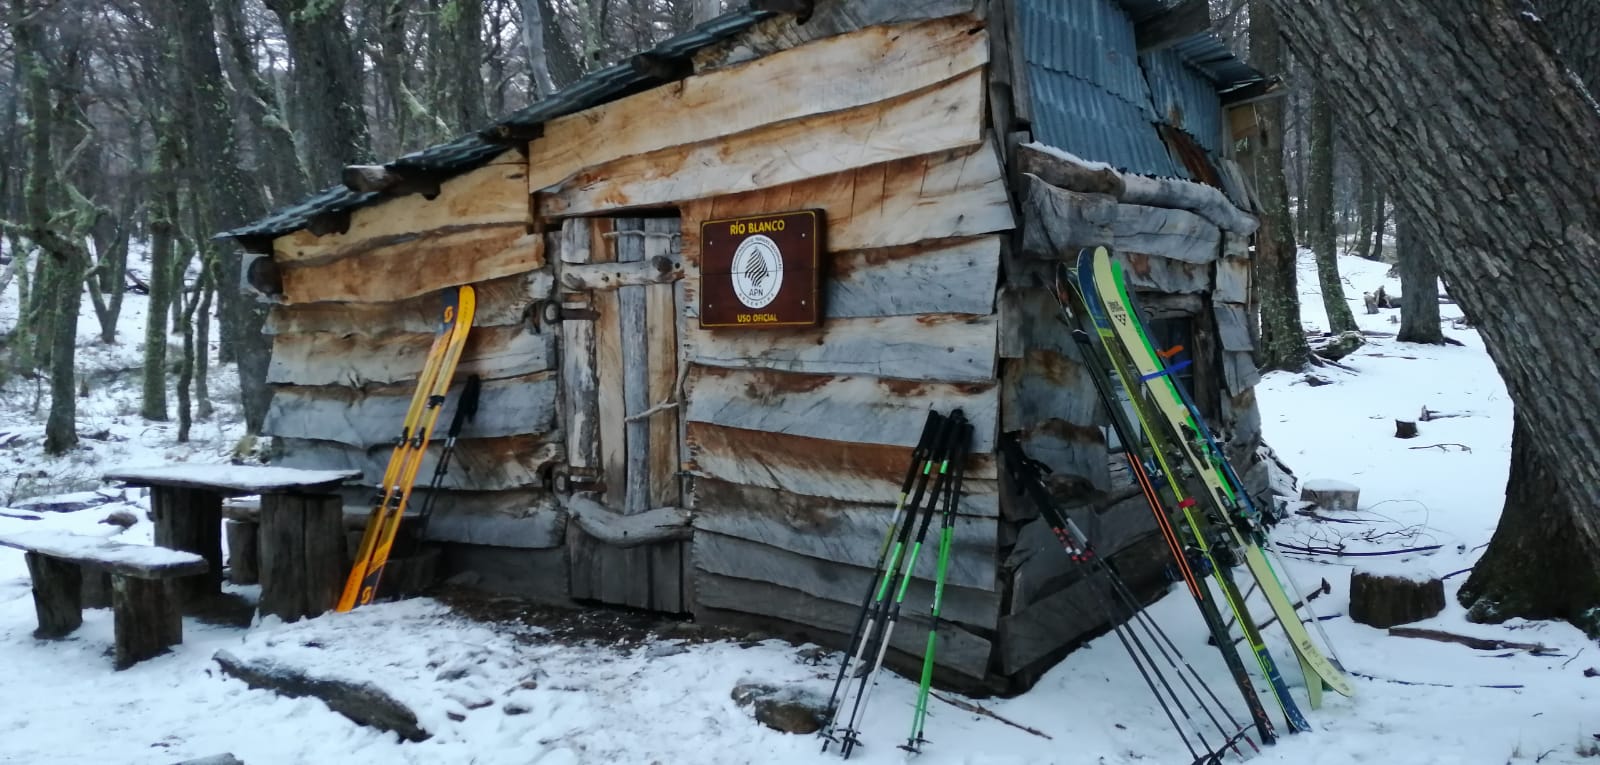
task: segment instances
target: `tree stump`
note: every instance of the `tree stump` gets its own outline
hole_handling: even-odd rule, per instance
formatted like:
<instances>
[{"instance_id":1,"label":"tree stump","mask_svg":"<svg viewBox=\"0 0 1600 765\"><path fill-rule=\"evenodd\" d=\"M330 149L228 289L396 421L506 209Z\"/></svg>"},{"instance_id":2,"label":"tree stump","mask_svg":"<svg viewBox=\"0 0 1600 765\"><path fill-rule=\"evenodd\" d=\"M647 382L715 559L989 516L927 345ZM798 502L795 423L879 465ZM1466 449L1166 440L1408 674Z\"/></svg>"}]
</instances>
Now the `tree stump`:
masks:
<instances>
[{"instance_id":1,"label":"tree stump","mask_svg":"<svg viewBox=\"0 0 1600 765\"><path fill-rule=\"evenodd\" d=\"M1301 500L1312 503L1322 508L1332 511L1355 511L1358 507L1360 487L1340 481L1325 479L1310 479L1301 484Z\"/></svg>"},{"instance_id":2,"label":"tree stump","mask_svg":"<svg viewBox=\"0 0 1600 765\"><path fill-rule=\"evenodd\" d=\"M339 497L328 495L286 495L272 494L263 496L259 541L261 592L259 606L262 614L275 614L287 622L320 614L335 606L344 582L343 552L342 503Z\"/></svg>"},{"instance_id":3,"label":"tree stump","mask_svg":"<svg viewBox=\"0 0 1600 765\"><path fill-rule=\"evenodd\" d=\"M1357 570L1352 573L1350 588L1350 616L1355 621L1375 627L1385 628L1426 619L1441 612L1445 604L1442 580L1435 578L1421 579L1376 574Z\"/></svg>"},{"instance_id":4,"label":"tree stump","mask_svg":"<svg viewBox=\"0 0 1600 765\"><path fill-rule=\"evenodd\" d=\"M182 641L182 620L173 596L174 580L146 579L117 575L113 579L114 640L115 644L115 669L125 669L142 660L156 656Z\"/></svg>"},{"instance_id":5,"label":"tree stump","mask_svg":"<svg viewBox=\"0 0 1600 765\"><path fill-rule=\"evenodd\" d=\"M1416 422L1396 419L1395 424L1396 427L1395 438L1406 439L1417 437L1419 433Z\"/></svg>"},{"instance_id":6,"label":"tree stump","mask_svg":"<svg viewBox=\"0 0 1600 765\"><path fill-rule=\"evenodd\" d=\"M78 564L28 551L24 557L33 583L33 595L39 626L33 633L36 638L45 639L62 638L82 625L81 584L81 571Z\"/></svg>"},{"instance_id":7,"label":"tree stump","mask_svg":"<svg viewBox=\"0 0 1600 765\"><path fill-rule=\"evenodd\" d=\"M196 602L220 593L223 562L221 547L221 496L215 492L200 489L156 486L153 490L151 503L155 526L154 541L158 546L200 554L211 566L206 574L179 579L174 592L180 603Z\"/></svg>"},{"instance_id":8,"label":"tree stump","mask_svg":"<svg viewBox=\"0 0 1600 765\"><path fill-rule=\"evenodd\" d=\"M258 535L259 524L255 522L230 520L225 525L228 550L229 581L237 585L255 584L259 582L259 558Z\"/></svg>"}]
</instances>

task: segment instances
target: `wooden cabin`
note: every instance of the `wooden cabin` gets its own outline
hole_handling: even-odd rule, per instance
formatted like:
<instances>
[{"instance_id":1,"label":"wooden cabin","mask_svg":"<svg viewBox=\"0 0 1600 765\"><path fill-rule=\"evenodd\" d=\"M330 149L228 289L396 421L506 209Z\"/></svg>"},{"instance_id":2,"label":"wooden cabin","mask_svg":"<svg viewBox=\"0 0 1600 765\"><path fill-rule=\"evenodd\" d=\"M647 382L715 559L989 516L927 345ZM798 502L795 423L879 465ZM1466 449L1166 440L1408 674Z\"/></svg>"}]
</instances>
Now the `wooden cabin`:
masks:
<instances>
[{"instance_id":1,"label":"wooden cabin","mask_svg":"<svg viewBox=\"0 0 1600 765\"><path fill-rule=\"evenodd\" d=\"M1196 358L1187 381L1256 487L1263 486L1248 316L1252 204L1230 152L1233 126L1250 122L1228 106L1262 90L1263 79L1208 35L1204 0L1169 7L1156 0L757 0L463 138L376 166L347 168L344 184L234 231L260 299L270 300L272 402L266 426L289 466L360 469L365 479L347 489L349 509L363 517L430 342L443 289L474 285L478 314L455 381L482 376L482 405L460 440L427 535L443 547L447 572L475 571L481 586L540 600L635 607L840 646L848 637L925 412L961 407L975 426L941 623L940 682L970 689L1019 690L1105 625L1090 588L1031 511L1005 491L994 449L1001 433L1021 432L1027 452L1051 465L1056 490L1097 544L1145 594L1167 587L1167 556L1148 508L1108 446L1107 418L1046 288L1053 263L1095 243L1115 247L1165 343L1185 345ZM728 321L730 226L785 213L799 232L814 224L813 254L783 266L801 308ZM934 561L923 556L889 663L920 662Z\"/></svg>"}]
</instances>

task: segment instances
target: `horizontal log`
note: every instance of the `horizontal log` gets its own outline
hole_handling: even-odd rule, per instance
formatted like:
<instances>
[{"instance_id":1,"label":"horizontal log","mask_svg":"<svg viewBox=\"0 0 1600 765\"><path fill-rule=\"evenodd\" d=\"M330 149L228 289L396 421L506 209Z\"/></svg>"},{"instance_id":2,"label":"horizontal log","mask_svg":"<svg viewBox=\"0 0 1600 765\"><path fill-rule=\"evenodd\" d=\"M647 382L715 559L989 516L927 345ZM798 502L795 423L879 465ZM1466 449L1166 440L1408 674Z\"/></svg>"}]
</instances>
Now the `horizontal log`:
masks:
<instances>
[{"instance_id":1,"label":"horizontal log","mask_svg":"<svg viewBox=\"0 0 1600 765\"><path fill-rule=\"evenodd\" d=\"M274 384L364 386L370 384L391 384L416 380L436 336L431 333L397 333L377 337L316 333L275 336L267 381ZM556 357L556 335L551 332L537 333L523 326L516 325L500 327L474 327L469 335L456 374L460 378L475 374L486 380L504 379L551 369Z\"/></svg>"},{"instance_id":2,"label":"horizontal log","mask_svg":"<svg viewBox=\"0 0 1600 765\"><path fill-rule=\"evenodd\" d=\"M659 88L544 123L542 136L529 144L528 192L555 185L587 168L676 146L713 141L776 123L863 106L925 88L985 64L988 48L983 34L970 34L970 22L943 20L896 27L880 27L783 51L742 66L687 78L671 87ZM783 99L751 99L752 93L783 93Z\"/></svg>"},{"instance_id":3,"label":"horizontal log","mask_svg":"<svg viewBox=\"0 0 1600 765\"><path fill-rule=\"evenodd\" d=\"M880 378L956 382L991 382L995 377L998 320L995 316L942 315L827 320L818 328L777 333L703 330L689 322L682 335L692 363L709 366L774 370L816 374L866 375Z\"/></svg>"},{"instance_id":4,"label":"horizontal log","mask_svg":"<svg viewBox=\"0 0 1600 765\"><path fill-rule=\"evenodd\" d=\"M400 332L431 333L437 330L441 301L440 293L435 292L396 302L383 303L333 302L273 305L263 331L267 335L286 335L320 333L351 334L371 337ZM474 328L525 324L528 307L533 301L549 297L553 288L553 277L546 271L535 271L495 279L474 284L476 305Z\"/></svg>"},{"instance_id":5,"label":"horizontal log","mask_svg":"<svg viewBox=\"0 0 1600 765\"><path fill-rule=\"evenodd\" d=\"M1116 206L1116 218L1112 221L1113 235L1112 248L1118 252L1154 255L1197 264L1208 264L1220 257L1221 232L1214 224L1195 214L1186 211L1123 203Z\"/></svg>"},{"instance_id":6,"label":"horizontal log","mask_svg":"<svg viewBox=\"0 0 1600 765\"><path fill-rule=\"evenodd\" d=\"M1001 407L1005 415L1001 430L1006 432L1034 427L1047 420L1057 420L1082 426L1096 426L1107 422L1100 396L1091 372L1080 361L1076 353L1068 355L1051 348L1033 348L1021 359L1007 362Z\"/></svg>"},{"instance_id":7,"label":"horizontal log","mask_svg":"<svg viewBox=\"0 0 1600 765\"><path fill-rule=\"evenodd\" d=\"M662 507L635 514L623 515L609 509L594 500L577 495L561 497L562 505L572 520L590 536L608 545L618 548L630 548L670 541L684 540L692 537L689 512L679 507Z\"/></svg>"},{"instance_id":8,"label":"horizontal log","mask_svg":"<svg viewBox=\"0 0 1600 765\"><path fill-rule=\"evenodd\" d=\"M444 546L440 577L447 579L460 573L471 572L470 586L481 591L515 596L533 602L567 607L574 606L570 594L569 559L565 548L525 549L493 545L461 544L457 543Z\"/></svg>"},{"instance_id":9,"label":"horizontal log","mask_svg":"<svg viewBox=\"0 0 1600 765\"><path fill-rule=\"evenodd\" d=\"M664 256L658 256L652 259L625 263L568 264L561 269L560 284L565 291L584 291L618 289L625 286L639 286L653 284L669 284L683 278L681 265Z\"/></svg>"},{"instance_id":10,"label":"horizontal log","mask_svg":"<svg viewBox=\"0 0 1600 765\"><path fill-rule=\"evenodd\" d=\"M1023 224L1022 252L1029 257L1074 262L1080 248L1112 244L1118 205L1114 197L1104 194L1088 194L1057 188L1032 175L1024 175L1020 202Z\"/></svg>"},{"instance_id":11,"label":"horizontal log","mask_svg":"<svg viewBox=\"0 0 1600 765\"><path fill-rule=\"evenodd\" d=\"M936 313L987 314L993 311L999 272L1000 237L990 236L977 238L933 241L897 247L834 253L829 255L823 290L822 309L826 318L874 317Z\"/></svg>"},{"instance_id":12,"label":"horizontal log","mask_svg":"<svg viewBox=\"0 0 1600 765\"><path fill-rule=\"evenodd\" d=\"M1169 295L1202 293L1212 290L1212 277L1209 265L1192 263L1161 256L1118 251L1114 258L1123 265L1123 273L1130 286L1137 290L1150 290Z\"/></svg>"},{"instance_id":13,"label":"horizontal log","mask_svg":"<svg viewBox=\"0 0 1600 765\"><path fill-rule=\"evenodd\" d=\"M1014 674L1055 653L1077 644L1108 626L1108 620L1102 604L1111 602L1112 595L1102 576L1083 579L1033 604L1019 613L1001 617L999 627L998 651L1000 670L1003 674Z\"/></svg>"},{"instance_id":14,"label":"horizontal log","mask_svg":"<svg viewBox=\"0 0 1600 765\"><path fill-rule=\"evenodd\" d=\"M1189 211L1205 219L1214 226L1245 237L1253 233L1259 225L1255 218L1237 207L1220 190L1208 185L1179 179L1155 178L1117 171L1102 163L1086 161L1042 144L1034 143L1019 146L1019 166L1023 172L1034 174L1045 182L1070 191L1110 195L1126 204Z\"/></svg>"},{"instance_id":15,"label":"horizontal log","mask_svg":"<svg viewBox=\"0 0 1600 765\"><path fill-rule=\"evenodd\" d=\"M706 423L688 422L685 427L692 474L750 486L778 489L803 495L852 502L881 503L894 501L911 455L912 447L859 444L728 428ZM999 512L996 464L990 455L974 455L968 462L960 507L963 514L993 517Z\"/></svg>"},{"instance_id":16,"label":"horizontal log","mask_svg":"<svg viewBox=\"0 0 1600 765\"><path fill-rule=\"evenodd\" d=\"M1022 432L1022 446L1029 456L1047 465L1057 479L1077 479L1100 491L1110 490L1109 458L1104 432L1100 427L1077 425L1060 419L1048 418Z\"/></svg>"},{"instance_id":17,"label":"horizontal log","mask_svg":"<svg viewBox=\"0 0 1600 765\"><path fill-rule=\"evenodd\" d=\"M802 496L783 491L744 486L713 480L696 482L694 529L752 542L821 560L868 569L876 566L886 532L897 516L894 505L847 503ZM947 574L950 584L992 592L998 589L996 573L998 559L996 519L959 515L952 529L953 552ZM918 559L917 575L931 579L936 572L934 557Z\"/></svg>"},{"instance_id":18,"label":"horizontal log","mask_svg":"<svg viewBox=\"0 0 1600 765\"><path fill-rule=\"evenodd\" d=\"M549 549L564 546L567 517L550 494L539 491L527 493L521 507L509 512L503 509L492 512L480 512L469 503L461 503L459 499L469 494L451 493L441 494L427 527L425 538L431 541L530 549Z\"/></svg>"},{"instance_id":19,"label":"horizontal log","mask_svg":"<svg viewBox=\"0 0 1600 765\"><path fill-rule=\"evenodd\" d=\"M792 634L796 639L823 643L839 650L848 650L846 643L853 631L860 601L848 604L816 598L798 590L769 583L722 576L696 569L693 576L697 621L716 624L734 620L744 613L771 620L757 623L769 631ZM936 665L957 672L970 681L985 681L992 648L988 640L949 622L941 622ZM920 671L929 625L925 612L907 608L901 615L903 626L892 633L886 666L909 677ZM799 629L786 629L785 625L796 625Z\"/></svg>"},{"instance_id":20,"label":"horizontal log","mask_svg":"<svg viewBox=\"0 0 1600 765\"><path fill-rule=\"evenodd\" d=\"M991 138L978 147L925 155L765 189L685 203L680 209L683 221L682 251L687 271L698 273L701 222L784 210L823 209L827 228L825 247L834 252L880 248L948 238L978 235L1010 230L1015 225L1002 166Z\"/></svg>"},{"instance_id":21,"label":"horizontal log","mask_svg":"<svg viewBox=\"0 0 1600 765\"><path fill-rule=\"evenodd\" d=\"M266 417L264 432L279 437L313 439L367 447L390 444L397 438L414 390L408 386L392 386L362 390L331 386L313 387L285 386L276 389ZM488 438L516 435L548 433L555 430L556 378L548 373L536 373L525 377L486 382L481 387L478 417L464 425L461 438ZM453 416L463 381L458 378L439 414L436 432L441 438Z\"/></svg>"},{"instance_id":22,"label":"horizontal log","mask_svg":"<svg viewBox=\"0 0 1600 765\"><path fill-rule=\"evenodd\" d=\"M684 201L739 193L831 175L876 164L976 145L982 141L982 70L973 70L952 81L888 101L845 111L808 117L733 136L631 156L589 168L536 194L540 215L548 218L675 204Z\"/></svg>"},{"instance_id":23,"label":"horizontal log","mask_svg":"<svg viewBox=\"0 0 1600 765\"><path fill-rule=\"evenodd\" d=\"M496 491L544 485L549 466L565 460L563 444L551 442L552 434L506 436L495 438L463 438L456 443L448 470L440 480L440 488L448 490ZM364 448L336 442L282 437L285 452L279 463L291 467L337 468L362 471L359 479L364 485L379 486L393 451L392 445L387 443ZM427 485L433 478L441 451L443 434L438 437L425 453L418 471L417 485Z\"/></svg>"},{"instance_id":24,"label":"horizontal log","mask_svg":"<svg viewBox=\"0 0 1600 765\"><path fill-rule=\"evenodd\" d=\"M868 568L852 566L796 554L758 543L699 530L692 541L694 567L699 570L724 576L770 583L797 590L820 599L859 606L863 596L878 578L878 573ZM1001 595L996 592L953 586L947 582L943 595L941 619L985 628L994 627L998 621ZM933 580L919 576L913 576L904 601L905 612L926 612L932 601ZM920 552L924 555L936 554L936 544L925 544Z\"/></svg>"},{"instance_id":25,"label":"horizontal log","mask_svg":"<svg viewBox=\"0 0 1600 765\"><path fill-rule=\"evenodd\" d=\"M740 370L693 366L688 376L687 420L743 429L857 443L897 445L916 444L930 408L946 412L960 408L974 428L970 452L980 454L993 452L999 409L998 386L991 384L968 384L918 383L869 377L808 375L762 370Z\"/></svg>"},{"instance_id":26,"label":"horizontal log","mask_svg":"<svg viewBox=\"0 0 1600 765\"><path fill-rule=\"evenodd\" d=\"M307 303L331 301L366 302L398 301L438 291L446 287L469 284L540 269L544 266L544 241L542 236L526 234L525 225L517 224L442 229L422 236L404 236L325 264L288 266L282 269L285 303Z\"/></svg>"},{"instance_id":27,"label":"horizontal log","mask_svg":"<svg viewBox=\"0 0 1600 765\"><path fill-rule=\"evenodd\" d=\"M1082 564L1073 561L1064 551L1050 526L1041 519L1022 526L1006 566L1013 570L1012 613L1016 613L1038 600L1055 592L1061 584L1086 574ZM1157 532L1155 518L1142 494L1135 493L1107 506L1081 504L1065 508L1069 516L1087 536L1098 557L1111 557Z\"/></svg>"},{"instance_id":28,"label":"horizontal log","mask_svg":"<svg viewBox=\"0 0 1600 765\"><path fill-rule=\"evenodd\" d=\"M370 243L442 229L529 223L530 215L526 194L526 161L518 150L508 150L481 167L442 182L439 195L431 199L418 195L398 197L352 211L346 232L318 236L304 229L276 238L272 257L282 266L330 261L370 247Z\"/></svg>"}]
</instances>

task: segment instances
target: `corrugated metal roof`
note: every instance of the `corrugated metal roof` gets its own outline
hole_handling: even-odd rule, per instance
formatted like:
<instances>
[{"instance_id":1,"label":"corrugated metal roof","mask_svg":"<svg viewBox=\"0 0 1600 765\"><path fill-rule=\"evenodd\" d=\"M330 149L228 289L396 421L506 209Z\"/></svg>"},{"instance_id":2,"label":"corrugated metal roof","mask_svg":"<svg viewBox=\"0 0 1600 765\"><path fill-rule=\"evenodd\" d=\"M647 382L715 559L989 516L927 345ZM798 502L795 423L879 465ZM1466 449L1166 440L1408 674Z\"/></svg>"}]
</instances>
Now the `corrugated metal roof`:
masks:
<instances>
[{"instance_id":1,"label":"corrugated metal roof","mask_svg":"<svg viewBox=\"0 0 1600 765\"><path fill-rule=\"evenodd\" d=\"M1112 0L1084 0L1068 3L1045 0L1025 0L1020 5L1024 55L1032 70L1042 68L1092 83L1151 116L1148 89L1140 72L1132 22Z\"/></svg>"},{"instance_id":2,"label":"corrugated metal roof","mask_svg":"<svg viewBox=\"0 0 1600 765\"><path fill-rule=\"evenodd\" d=\"M1029 82L1033 100L1033 132L1035 140L1063 149L1085 159L1105 162L1122 170L1143 174L1185 178L1187 174L1172 160L1151 119L1144 112L1093 84L1049 69L1036 67L1029 71Z\"/></svg>"},{"instance_id":3,"label":"corrugated metal roof","mask_svg":"<svg viewBox=\"0 0 1600 765\"><path fill-rule=\"evenodd\" d=\"M1209 153L1215 154L1221 150L1222 122L1222 111L1215 84L1201 73L1186 65L1178 52L1169 49L1141 56L1141 62L1150 88L1155 109L1162 122L1188 132Z\"/></svg>"},{"instance_id":4,"label":"corrugated metal roof","mask_svg":"<svg viewBox=\"0 0 1600 765\"><path fill-rule=\"evenodd\" d=\"M474 169L511 147L485 137L502 128L527 129L555 118L613 101L667 81L638 69L627 59L589 74L553 96L507 116L487 128L458 137L452 141L407 154L385 165L391 169L454 175ZM330 187L291 206L284 207L259 220L217 235L221 237L273 238L305 227L317 216L344 212L380 202L386 195L373 192L354 192L341 185ZM665 59L680 59L739 34L760 21L776 14L747 9L732 11L660 43L644 54Z\"/></svg>"}]
</instances>

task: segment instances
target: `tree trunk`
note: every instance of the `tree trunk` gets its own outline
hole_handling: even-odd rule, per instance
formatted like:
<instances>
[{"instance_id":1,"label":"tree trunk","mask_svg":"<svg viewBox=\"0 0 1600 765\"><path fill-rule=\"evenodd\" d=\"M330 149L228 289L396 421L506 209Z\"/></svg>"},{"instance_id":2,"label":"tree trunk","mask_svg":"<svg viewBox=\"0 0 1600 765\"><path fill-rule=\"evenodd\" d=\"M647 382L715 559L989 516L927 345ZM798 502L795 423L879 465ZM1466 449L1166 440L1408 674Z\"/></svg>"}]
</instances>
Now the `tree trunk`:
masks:
<instances>
[{"instance_id":1,"label":"tree trunk","mask_svg":"<svg viewBox=\"0 0 1600 765\"><path fill-rule=\"evenodd\" d=\"M1418 236L1425 238L1452 295L1474 320L1517 408L1508 502L1495 535L1462 594L1478 618L1561 617L1600 635L1600 576L1592 562L1600 555L1600 511L1589 496L1600 480L1600 421L1590 415L1600 400L1600 372L1588 354L1562 351L1590 347L1590 329L1600 324L1600 194L1592 180L1600 175L1600 154L1570 148L1600 145L1600 115L1575 77L1557 60L1543 24L1508 0L1484 0L1469 14L1447 0L1268 0L1287 22L1289 44L1314 65L1342 114L1359 115L1345 127L1371 151ZM1508 91L1527 95L1507 100Z\"/></svg>"},{"instance_id":2,"label":"tree trunk","mask_svg":"<svg viewBox=\"0 0 1600 765\"><path fill-rule=\"evenodd\" d=\"M721 0L693 0L691 21L696 25L715 19L721 12Z\"/></svg>"},{"instance_id":3,"label":"tree trunk","mask_svg":"<svg viewBox=\"0 0 1600 765\"><path fill-rule=\"evenodd\" d=\"M283 27L292 64L290 74L296 136L303 162L312 182L318 186L336 183L344 165L366 160L368 140L359 58L345 21L343 0L267 0L268 7L277 15Z\"/></svg>"},{"instance_id":4,"label":"tree trunk","mask_svg":"<svg viewBox=\"0 0 1600 765\"><path fill-rule=\"evenodd\" d=\"M1388 203L1386 190L1374 179L1375 193L1373 242L1369 257L1374 261L1383 261L1384 243L1388 227Z\"/></svg>"},{"instance_id":5,"label":"tree trunk","mask_svg":"<svg viewBox=\"0 0 1600 765\"><path fill-rule=\"evenodd\" d=\"M556 86L551 74L549 56L547 52L545 22L539 0L520 0L522 15L522 39L528 64L533 92L532 100L537 101L545 99L555 92ZM554 24L559 23L552 18L549 23Z\"/></svg>"},{"instance_id":6,"label":"tree trunk","mask_svg":"<svg viewBox=\"0 0 1600 765\"><path fill-rule=\"evenodd\" d=\"M240 101L256 136L255 152L260 165L266 169L266 184L280 204L304 195L308 187L307 172L299 160L286 112L275 90L258 72L251 41L246 33L239 3L224 2L218 4L230 65L229 75L237 81L235 90L240 94Z\"/></svg>"},{"instance_id":7,"label":"tree trunk","mask_svg":"<svg viewBox=\"0 0 1600 765\"><path fill-rule=\"evenodd\" d=\"M1373 172L1364 160L1360 165L1360 195L1358 205L1358 220L1356 229L1357 241L1354 254L1359 257L1375 260L1373 240L1377 216L1377 186Z\"/></svg>"},{"instance_id":8,"label":"tree trunk","mask_svg":"<svg viewBox=\"0 0 1600 765\"><path fill-rule=\"evenodd\" d=\"M1332 110L1325 87L1318 85L1311 95L1310 165L1308 213L1310 217L1311 247L1315 253L1322 299L1328 318L1328 329L1335 333L1359 330L1345 297L1337 261L1337 240L1333 211L1333 146L1334 138Z\"/></svg>"},{"instance_id":9,"label":"tree trunk","mask_svg":"<svg viewBox=\"0 0 1600 765\"><path fill-rule=\"evenodd\" d=\"M192 187L199 224L194 234L203 264L215 262L220 266L212 281L231 286L219 292L221 339L224 350L238 363L242 405L248 433L259 433L272 395L265 380L271 347L262 331L267 313L265 304L243 298L234 286L241 283L242 260L237 250L222 256L210 234L245 222L262 213L265 204L258 190L244 173L233 131L233 122L216 47L215 22L208 3L176 0L174 9L180 35L180 62L186 76L185 109ZM335 10L327 27L343 32L343 19ZM360 87L357 79L353 107L360 112Z\"/></svg>"},{"instance_id":10,"label":"tree trunk","mask_svg":"<svg viewBox=\"0 0 1600 765\"><path fill-rule=\"evenodd\" d=\"M485 100L481 67L485 57L482 35L483 0L453 0L448 6L451 16L441 36L448 47L447 54L434 65L447 67L445 82L451 108L445 115L447 125L454 131L463 132L482 127L488 120L485 109Z\"/></svg>"},{"instance_id":11,"label":"tree trunk","mask_svg":"<svg viewBox=\"0 0 1600 765\"><path fill-rule=\"evenodd\" d=\"M545 35L544 42L551 75L557 89L565 88L575 82L583 76L585 69L578 49L568 37L560 21L553 0L526 0L526 2L538 2L544 24Z\"/></svg>"},{"instance_id":12,"label":"tree trunk","mask_svg":"<svg viewBox=\"0 0 1600 765\"><path fill-rule=\"evenodd\" d=\"M1284 129L1282 100L1256 104L1261 132L1249 142L1248 161L1262 205L1260 229L1256 233L1256 256L1253 260L1254 277L1260 308L1260 338L1258 363L1263 369L1298 370L1308 363L1310 355L1301 322L1296 270L1296 246L1284 172ZM1250 12L1250 62L1262 71L1278 71L1282 64L1279 34L1275 15L1257 0Z\"/></svg>"},{"instance_id":13,"label":"tree trunk","mask_svg":"<svg viewBox=\"0 0 1600 765\"><path fill-rule=\"evenodd\" d=\"M1401 278L1401 324L1397 339L1406 342L1444 344L1438 300L1438 272L1425 241L1417 239L1409 213L1402 213L1397 220L1397 244L1398 266Z\"/></svg>"},{"instance_id":14,"label":"tree trunk","mask_svg":"<svg viewBox=\"0 0 1600 765\"><path fill-rule=\"evenodd\" d=\"M168 418L166 390L168 309L181 283L175 284L173 269L175 240L174 221L177 204L175 177L178 151L176 129L169 116L156 119L158 135L156 164L152 174L150 227L151 241L150 292L146 320L142 407L141 414L147 419L165 422Z\"/></svg>"}]
</instances>

